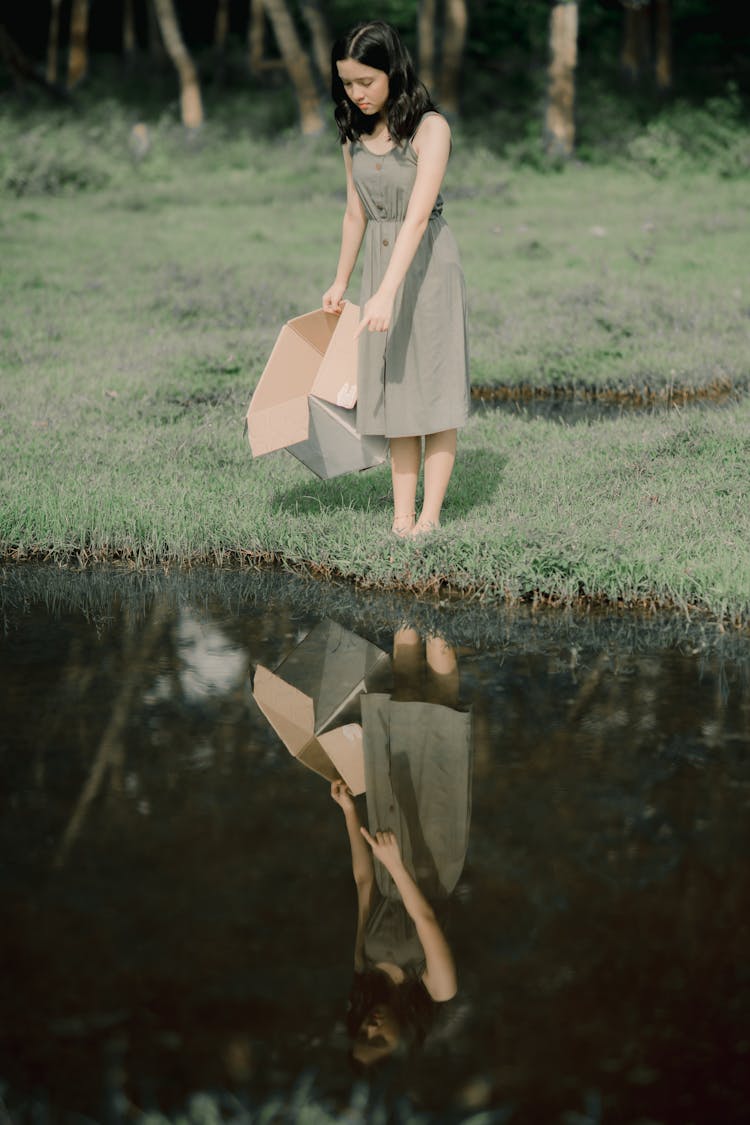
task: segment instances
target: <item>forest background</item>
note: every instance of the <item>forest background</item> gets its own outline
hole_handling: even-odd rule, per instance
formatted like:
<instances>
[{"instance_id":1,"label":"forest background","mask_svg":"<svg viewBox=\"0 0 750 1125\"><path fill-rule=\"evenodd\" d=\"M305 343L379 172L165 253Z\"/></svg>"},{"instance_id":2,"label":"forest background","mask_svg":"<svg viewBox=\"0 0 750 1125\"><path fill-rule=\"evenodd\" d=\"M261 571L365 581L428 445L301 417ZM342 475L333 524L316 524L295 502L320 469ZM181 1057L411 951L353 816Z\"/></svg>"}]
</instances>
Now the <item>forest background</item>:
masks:
<instances>
[{"instance_id":1,"label":"forest background","mask_svg":"<svg viewBox=\"0 0 750 1125\"><path fill-rule=\"evenodd\" d=\"M2 374L0 546L4 559L123 560L133 563L277 561L374 585L505 597L699 607L725 622L750 619L748 222L750 37L739 6L726 0L585 0L581 4L482 0L411 3L388 0L366 14L357 4L282 0L121 0L50 0L4 7L0 16L0 363ZM465 432L442 532L420 547L387 540L388 469L319 483L284 453L251 462L240 428L247 401L283 320L317 305L335 266L343 196L341 162L327 98L327 43L363 15L380 15L399 26L453 124L455 145L445 189L447 213L462 248L472 311L472 380L475 388L520 401L557 395L647 405L649 411L564 426L525 414L479 414ZM685 406L699 398L715 404L709 411Z\"/></svg>"}]
</instances>

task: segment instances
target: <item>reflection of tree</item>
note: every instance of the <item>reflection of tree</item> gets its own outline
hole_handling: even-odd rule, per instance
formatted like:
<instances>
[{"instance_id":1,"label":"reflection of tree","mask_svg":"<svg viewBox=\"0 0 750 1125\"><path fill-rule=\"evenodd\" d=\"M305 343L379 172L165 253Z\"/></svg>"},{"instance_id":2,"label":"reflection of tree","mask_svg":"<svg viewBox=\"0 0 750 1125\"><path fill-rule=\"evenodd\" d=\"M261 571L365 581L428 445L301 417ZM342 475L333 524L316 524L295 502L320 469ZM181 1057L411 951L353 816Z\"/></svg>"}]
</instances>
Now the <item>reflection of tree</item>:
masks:
<instances>
[{"instance_id":1,"label":"reflection of tree","mask_svg":"<svg viewBox=\"0 0 750 1125\"><path fill-rule=\"evenodd\" d=\"M146 627L140 635L131 635L124 652L125 672L106 727L95 755L87 779L67 825L55 858L55 866L59 868L65 864L70 850L80 834L90 807L98 795L108 771L111 771L113 783L122 792L125 751L123 743L124 732L144 685L145 673L164 638L167 616L165 606L157 604L153 609Z\"/></svg>"}]
</instances>

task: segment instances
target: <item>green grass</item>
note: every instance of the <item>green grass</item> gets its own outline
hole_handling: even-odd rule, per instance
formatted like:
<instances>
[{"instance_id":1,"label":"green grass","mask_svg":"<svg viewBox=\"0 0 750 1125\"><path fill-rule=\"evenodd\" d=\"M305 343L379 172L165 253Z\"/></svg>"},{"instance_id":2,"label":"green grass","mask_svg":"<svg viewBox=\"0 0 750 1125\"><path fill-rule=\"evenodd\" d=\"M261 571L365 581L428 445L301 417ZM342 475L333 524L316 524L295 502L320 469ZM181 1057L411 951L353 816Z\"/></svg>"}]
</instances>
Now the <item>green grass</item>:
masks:
<instances>
[{"instance_id":1,"label":"green grass","mask_svg":"<svg viewBox=\"0 0 750 1125\"><path fill-rule=\"evenodd\" d=\"M241 433L247 401L283 319L316 306L335 266L342 205L342 164L334 139L257 141L241 128L211 130L189 147L169 120L153 122L151 154L137 167L127 157L127 123L113 111L111 131L100 121L0 120L3 262L0 274L0 429L4 462L0 499L0 547L6 558L125 559L144 565L270 559L371 585L572 602L581 596L637 604L695 606L737 623L750 621L749 413L747 400L720 411L678 412L573 426L494 415L474 419L462 436L443 532L420 545L395 543L388 538L390 485L387 467L329 483L318 482L285 452L253 461ZM704 393L718 387L747 388L750 305L744 239L750 206L744 182L702 170L655 178L634 165L574 167L555 175L515 166L459 135L446 189L447 213L462 248L472 307L473 379L476 385L624 394ZM69 167L100 168L100 179L53 176L66 159ZM28 184L14 196L7 168L27 168ZM33 178L44 155L47 178Z\"/></svg>"}]
</instances>

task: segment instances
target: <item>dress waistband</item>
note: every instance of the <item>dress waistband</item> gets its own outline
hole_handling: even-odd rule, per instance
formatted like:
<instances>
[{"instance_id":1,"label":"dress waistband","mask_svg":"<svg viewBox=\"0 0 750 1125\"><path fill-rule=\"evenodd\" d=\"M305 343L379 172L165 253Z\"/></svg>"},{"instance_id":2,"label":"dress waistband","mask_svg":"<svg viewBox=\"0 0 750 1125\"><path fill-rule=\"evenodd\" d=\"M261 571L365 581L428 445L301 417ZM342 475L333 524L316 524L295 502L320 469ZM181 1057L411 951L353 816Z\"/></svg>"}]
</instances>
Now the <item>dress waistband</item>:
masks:
<instances>
[{"instance_id":1,"label":"dress waistband","mask_svg":"<svg viewBox=\"0 0 750 1125\"><path fill-rule=\"evenodd\" d=\"M374 224L403 225L404 219L393 219L381 216L367 216L367 222ZM428 222L444 218L441 211L433 211L430 216Z\"/></svg>"}]
</instances>

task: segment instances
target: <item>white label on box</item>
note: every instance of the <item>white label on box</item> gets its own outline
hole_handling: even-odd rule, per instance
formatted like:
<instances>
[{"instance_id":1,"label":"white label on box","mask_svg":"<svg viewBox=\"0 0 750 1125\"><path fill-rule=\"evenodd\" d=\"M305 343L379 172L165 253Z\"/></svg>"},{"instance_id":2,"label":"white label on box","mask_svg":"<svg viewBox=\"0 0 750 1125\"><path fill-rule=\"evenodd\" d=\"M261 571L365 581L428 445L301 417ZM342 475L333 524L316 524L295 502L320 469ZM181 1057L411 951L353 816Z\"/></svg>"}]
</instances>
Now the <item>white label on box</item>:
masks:
<instances>
[{"instance_id":1,"label":"white label on box","mask_svg":"<svg viewBox=\"0 0 750 1125\"><path fill-rule=\"evenodd\" d=\"M350 409L355 405L357 396L357 389L356 384L345 383L338 392L336 402L339 407Z\"/></svg>"}]
</instances>

